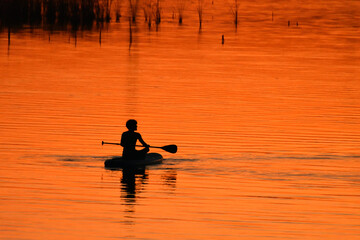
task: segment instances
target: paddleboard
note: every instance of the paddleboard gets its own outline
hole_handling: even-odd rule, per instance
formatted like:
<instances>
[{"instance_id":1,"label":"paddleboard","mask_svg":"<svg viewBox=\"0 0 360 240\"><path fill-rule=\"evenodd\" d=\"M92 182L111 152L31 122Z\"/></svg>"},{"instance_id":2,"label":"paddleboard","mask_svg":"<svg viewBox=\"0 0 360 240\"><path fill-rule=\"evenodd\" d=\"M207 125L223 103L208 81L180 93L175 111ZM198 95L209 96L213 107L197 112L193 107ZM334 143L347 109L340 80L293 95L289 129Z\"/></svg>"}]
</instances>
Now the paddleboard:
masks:
<instances>
[{"instance_id":1,"label":"paddleboard","mask_svg":"<svg viewBox=\"0 0 360 240\"><path fill-rule=\"evenodd\" d=\"M145 159L141 160L125 160L121 158L123 157L114 157L110 159L105 160L104 164L106 169L107 168L125 168L130 167L128 168L135 167L142 167L144 166L158 164L162 162L163 158L161 154L157 153L148 153Z\"/></svg>"}]
</instances>

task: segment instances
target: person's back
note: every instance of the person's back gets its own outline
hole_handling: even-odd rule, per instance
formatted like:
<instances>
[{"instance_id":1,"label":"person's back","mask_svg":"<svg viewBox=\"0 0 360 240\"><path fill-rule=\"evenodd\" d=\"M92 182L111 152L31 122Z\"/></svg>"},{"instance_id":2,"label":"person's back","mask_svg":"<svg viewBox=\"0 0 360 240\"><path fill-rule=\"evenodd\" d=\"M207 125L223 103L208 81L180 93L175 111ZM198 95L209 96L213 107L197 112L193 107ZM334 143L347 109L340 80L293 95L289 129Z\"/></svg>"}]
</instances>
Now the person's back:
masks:
<instances>
[{"instance_id":1,"label":"person's back","mask_svg":"<svg viewBox=\"0 0 360 240\"><path fill-rule=\"evenodd\" d=\"M127 121L126 126L127 127L129 131L123 133L121 139L121 146L123 146L123 158L126 159L144 159L146 156L146 154L149 150L149 145L145 143L143 139L142 138L140 133L135 132L137 129L137 121L132 119ZM138 139L145 148L139 151L135 149L136 143Z\"/></svg>"},{"instance_id":2,"label":"person's back","mask_svg":"<svg viewBox=\"0 0 360 240\"><path fill-rule=\"evenodd\" d=\"M136 143L139 138L140 133L129 131L122 133L121 142L121 146L123 146L123 153L130 152L136 151L135 150Z\"/></svg>"}]
</instances>

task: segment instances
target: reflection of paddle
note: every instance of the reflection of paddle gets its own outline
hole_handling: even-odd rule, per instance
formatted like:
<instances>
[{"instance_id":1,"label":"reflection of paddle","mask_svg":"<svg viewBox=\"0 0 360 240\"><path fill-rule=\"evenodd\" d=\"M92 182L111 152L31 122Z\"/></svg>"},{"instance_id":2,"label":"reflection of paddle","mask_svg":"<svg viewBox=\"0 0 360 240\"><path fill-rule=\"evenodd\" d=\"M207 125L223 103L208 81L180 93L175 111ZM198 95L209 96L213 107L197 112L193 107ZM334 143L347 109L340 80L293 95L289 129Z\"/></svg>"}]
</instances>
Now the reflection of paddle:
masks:
<instances>
[{"instance_id":1,"label":"reflection of paddle","mask_svg":"<svg viewBox=\"0 0 360 240\"><path fill-rule=\"evenodd\" d=\"M177 151L177 146L175 145L165 145L167 146L159 147L154 146L150 146L148 147L155 148L159 148L170 153L176 153ZM119 145L121 144L119 143L111 143L102 141L102 145L106 144ZM142 147L144 146L138 145L135 146Z\"/></svg>"}]
</instances>

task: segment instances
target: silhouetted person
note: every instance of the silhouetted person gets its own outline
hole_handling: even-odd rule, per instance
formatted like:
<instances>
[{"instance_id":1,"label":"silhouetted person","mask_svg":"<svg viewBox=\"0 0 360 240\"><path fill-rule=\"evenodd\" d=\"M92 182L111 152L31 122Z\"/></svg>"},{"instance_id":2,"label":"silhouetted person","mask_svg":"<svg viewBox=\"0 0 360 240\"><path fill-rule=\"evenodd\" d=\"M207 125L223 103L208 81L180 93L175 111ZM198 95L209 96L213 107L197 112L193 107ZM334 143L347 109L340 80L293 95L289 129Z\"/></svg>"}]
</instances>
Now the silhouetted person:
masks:
<instances>
[{"instance_id":1,"label":"silhouetted person","mask_svg":"<svg viewBox=\"0 0 360 240\"><path fill-rule=\"evenodd\" d=\"M147 144L145 142L142 138L140 133L136 132L137 128L137 121L133 119L131 119L126 122L126 126L128 129L128 131L124 132L122 135L121 139L121 143L120 143L123 148L123 153L122 157L125 159L140 160L145 158L150 146ZM140 142L145 148L139 151L135 149L136 144L138 139Z\"/></svg>"}]
</instances>

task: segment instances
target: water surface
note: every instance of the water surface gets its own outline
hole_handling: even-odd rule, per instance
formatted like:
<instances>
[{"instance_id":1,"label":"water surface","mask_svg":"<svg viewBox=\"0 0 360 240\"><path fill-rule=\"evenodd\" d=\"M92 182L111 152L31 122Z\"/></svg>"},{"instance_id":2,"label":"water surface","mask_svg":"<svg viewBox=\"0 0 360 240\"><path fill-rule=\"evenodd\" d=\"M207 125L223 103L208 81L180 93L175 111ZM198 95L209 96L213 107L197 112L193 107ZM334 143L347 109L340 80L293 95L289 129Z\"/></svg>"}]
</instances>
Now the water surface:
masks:
<instances>
[{"instance_id":1,"label":"water surface","mask_svg":"<svg viewBox=\"0 0 360 240\"><path fill-rule=\"evenodd\" d=\"M0 239L265 239L356 239L360 237L360 177L360 158L359 9L359 1L342 1L297 2L242 1L239 10L241 14L237 28L232 24L231 3L209 2L204 10L203 28L199 31L194 3L187 5L182 26L172 16L173 3L164 3L163 20L158 29L153 26L150 30L141 17L133 28L133 42L129 43L129 23L125 20L104 26L100 45L98 28L76 32L76 43L74 32L46 31L39 29L20 29L12 36L9 48L6 31L0 34L0 165ZM178 144L178 154L162 153L165 159L163 164L132 173L104 169L103 161L111 156L121 154L118 146L101 146L101 140L118 141L128 118L136 118L144 139L152 145ZM225 44L220 43L224 34Z\"/></svg>"}]
</instances>

